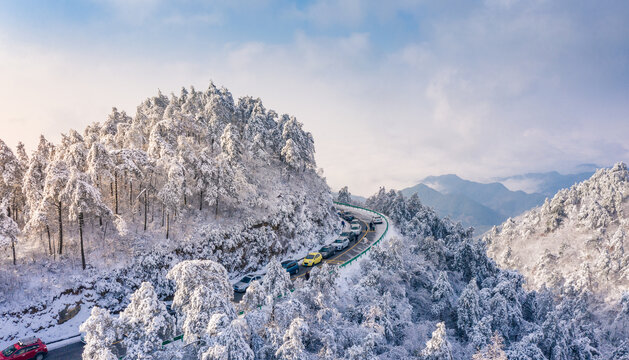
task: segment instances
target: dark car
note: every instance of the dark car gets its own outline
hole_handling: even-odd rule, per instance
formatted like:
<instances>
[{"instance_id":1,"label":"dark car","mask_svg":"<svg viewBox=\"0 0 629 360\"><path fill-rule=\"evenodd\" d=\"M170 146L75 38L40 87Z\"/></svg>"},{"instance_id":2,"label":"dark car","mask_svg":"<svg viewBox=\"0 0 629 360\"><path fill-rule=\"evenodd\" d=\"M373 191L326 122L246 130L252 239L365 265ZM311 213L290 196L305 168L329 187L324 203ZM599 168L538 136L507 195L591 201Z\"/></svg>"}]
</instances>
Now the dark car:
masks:
<instances>
[{"instance_id":1,"label":"dark car","mask_svg":"<svg viewBox=\"0 0 629 360\"><path fill-rule=\"evenodd\" d=\"M344 219L349 222L350 222L356 218L351 214L347 213L346 212L343 216L343 220Z\"/></svg>"},{"instance_id":2,"label":"dark car","mask_svg":"<svg viewBox=\"0 0 629 360\"><path fill-rule=\"evenodd\" d=\"M324 259L326 259L332 256L336 253L335 247L330 245L327 245L323 247L318 251L320 252Z\"/></svg>"},{"instance_id":3,"label":"dark car","mask_svg":"<svg viewBox=\"0 0 629 360\"><path fill-rule=\"evenodd\" d=\"M293 260L286 260L281 263L282 267L286 269L287 272L292 275L297 274L299 271L299 266L297 262Z\"/></svg>"},{"instance_id":4,"label":"dark car","mask_svg":"<svg viewBox=\"0 0 629 360\"><path fill-rule=\"evenodd\" d=\"M352 232L342 232L340 236L342 237L346 237L348 238L350 242L356 240L357 236L357 235Z\"/></svg>"},{"instance_id":5,"label":"dark car","mask_svg":"<svg viewBox=\"0 0 629 360\"><path fill-rule=\"evenodd\" d=\"M26 360L31 359L42 360L48 354L48 350L45 344L39 338L31 337L20 340L15 344L12 345L0 352L0 360Z\"/></svg>"}]
</instances>

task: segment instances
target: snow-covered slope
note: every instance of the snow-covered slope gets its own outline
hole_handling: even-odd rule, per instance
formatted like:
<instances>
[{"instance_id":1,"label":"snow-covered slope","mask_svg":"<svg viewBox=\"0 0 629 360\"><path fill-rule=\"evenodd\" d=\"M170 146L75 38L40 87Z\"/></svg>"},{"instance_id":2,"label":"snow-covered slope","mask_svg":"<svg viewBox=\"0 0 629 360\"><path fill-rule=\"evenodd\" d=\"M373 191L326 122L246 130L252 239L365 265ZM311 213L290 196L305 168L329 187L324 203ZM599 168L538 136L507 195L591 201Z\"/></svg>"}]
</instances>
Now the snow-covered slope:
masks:
<instances>
[{"instance_id":1,"label":"snow-covered slope","mask_svg":"<svg viewBox=\"0 0 629 360\"><path fill-rule=\"evenodd\" d=\"M492 359L542 360L547 359L628 359L629 295L624 298L620 311L612 315L610 322L591 312L586 293L557 298L548 290L528 291L523 287L524 279L518 272L500 269L486 253L484 241L472 238L472 231L439 216L421 203L416 195L406 199L400 192L383 190L366 200L366 206L387 214L390 221L390 235L346 272L325 264L312 270L309 280L297 278L292 292L289 276L276 258L270 261L263 283L254 282L247 290L241 302L234 307L225 268L213 261L199 260L181 262L169 272L168 278L174 280L176 288L173 306L178 315L177 333L182 333L189 359L227 358L248 360L303 359L413 359L427 360ZM149 285L142 285L120 319L112 319L107 312L95 309L84 327L88 341L84 355L97 351L110 352L118 330L129 334L124 342L141 358L169 358L168 349L137 345L148 342L155 345L155 328L151 317L139 309L148 309L167 321L159 324L172 324Z\"/></svg>"},{"instance_id":2,"label":"snow-covered slope","mask_svg":"<svg viewBox=\"0 0 629 360\"><path fill-rule=\"evenodd\" d=\"M160 298L172 296L173 284L164 277L171 267L182 260L211 259L219 262L233 276L261 268L273 256L282 257L319 246L337 233L341 224L334 212L330 190L315 163L313 138L294 117L265 108L260 99L244 97L234 101L229 90L210 84L206 90L182 89L180 94L167 97L160 93L139 105L133 117L115 108L104 122L90 124L82 133L73 130L63 135L60 144L51 144L43 136L37 149L28 157L20 146L17 155L0 139L0 246L8 249L0 260L0 341L40 332L68 320L69 315L61 314L60 309L85 309L97 304L115 312L120 310L129 302L129 295L145 281L151 282Z\"/></svg>"},{"instance_id":3,"label":"snow-covered slope","mask_svg":"<svg viewBox=\"0 0 629 360\"><path fill-rule=\"evenodd\" d=\"M524 274L530 287L539 288L545 285L560 293L577 292L587 290L607 301L619 300L623 292L629 290L629 254L626 250L629 245L627 238L629 230L629 173L624 163L619 163L611 168L598 170L590 179L558 192L553 198L536 208L491 230L485 237L489 254L502 266L519 270Z\"/></svg>"}]
</instances>

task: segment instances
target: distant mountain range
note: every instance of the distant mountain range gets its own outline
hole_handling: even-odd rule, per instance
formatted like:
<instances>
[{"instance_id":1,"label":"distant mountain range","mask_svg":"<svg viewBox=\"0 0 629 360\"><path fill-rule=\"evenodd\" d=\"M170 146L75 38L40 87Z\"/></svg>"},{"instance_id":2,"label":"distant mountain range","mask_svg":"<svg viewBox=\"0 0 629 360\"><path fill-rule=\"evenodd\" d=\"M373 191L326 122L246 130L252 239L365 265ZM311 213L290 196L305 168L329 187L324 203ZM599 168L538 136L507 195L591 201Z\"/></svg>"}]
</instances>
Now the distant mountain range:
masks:
<instances>
[{"instance_id":1,"label":"distant mountain range","mask_svg":"<svg viewBox=\"0 0 629 360\"><path fill-rule=\"evenodd\" d=\"M447 216L456 221L460 221L465 226L473 226L477 235L481 234L511 217L517 216L528 210L543 204L545 198L553 195L560 189L569 187L590 177L592 172L564 175L557 172L523 174L497 179L498 181L490 183L483 183L466 180L454 174L427 177L414 186L401 190L405 196L410 196L416 192L423 203L435 209L440 216ZM522 190L535 190L532 192L526 192Z\"/></svg>"},{"instance_id":2,"label":"distant mountain range","mask_svg":"<svg viewBox=\"0 0 629 360\"><path fill-rule=\"evenodd\" d=\"M569 174L565 175L555 171L543 173L530 173L495 179L511 190L522 190L528 193L540 193L549 196L553 196L558 190L570 187L575 184L588 179L594 174L594 171L588 171L575 174Z\"/></svg>"}]
</instances>

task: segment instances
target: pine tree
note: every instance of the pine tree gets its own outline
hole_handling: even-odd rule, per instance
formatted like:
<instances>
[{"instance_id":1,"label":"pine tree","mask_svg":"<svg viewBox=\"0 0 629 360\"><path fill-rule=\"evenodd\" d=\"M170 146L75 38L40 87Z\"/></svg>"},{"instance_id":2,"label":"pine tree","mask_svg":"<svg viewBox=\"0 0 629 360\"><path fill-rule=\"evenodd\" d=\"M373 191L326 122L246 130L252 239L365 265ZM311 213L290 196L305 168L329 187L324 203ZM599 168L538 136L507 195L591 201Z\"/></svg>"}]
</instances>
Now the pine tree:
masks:
<instances>
[{"instance_id":1,"label":"pine tree","mask_svg":"<svg viewBox=\"0 0 629 360\"><path fill-rule=\"evenodd\" d=\"M43 198L44 187L46 178L46 171L53 146L42 136L40 136L40 141L37 148L33 153L26 170L23 180L22 189L25 201L25 213L27 220L24 229L25 234L32 236L41 231L46 231L48 243L48 252L52 255L53 251L51 239L50 226L50 220L47 212L42 212L38 211Z\"/></svg>"},{"instance_id":2,"label":"pine tree","mask_svg":"<svg viewBox=\"0 0 629 360\"><path fill-rule=\"evenodd\" d=\"M227 272L223 266L210 260L186 260L176 265L167 273L167 278L174 281L176 285L176 289L173 301L173 307L180 315L185 343L191 343L201 339L212 315L216 313L223 313L231 319L235 318L236 314L230 301L233 295L233 289L227 278Z\"/></svg>"},{"instance_id":3,"label":"pine tree","mask_svg":"<svg viewBox=\"0 0 629 360\"><path fill-rule=\"evenodd\" d=\"M264 286L260 282L256 280L251 283L247 289L242 299L239 304L239 308L245 311L256 309L264 304L267 298L267 294Z\"/></svg>"},{"instance_id":4,"label":"pine tree","mask_svg":"<svg viewBox=\"0 0 629 360\"><path fill-rule=\"evenodd\" d=\"M120 339L121 335L121 329L118 320L110 315L108 310L93 306L90 317L82 324L79 329L84 335L85 345L83 351L83 359L89 359L108 360L112 359L114 343Z\"/></svg>"},{"instance_id":5,"label":"pine tree","mask_svg":"<svg viewBox=\"0 0 629 360\"><path fill-rule=\"evenodd\" d=\"M283 268L279 260L274 256L267 265L266 272L263 284L264 291L267 295L266 299L266 303L272 306L273 309L279 298L290 295L292 286L289 273Z\"/></svg>"},{"instance_id":6,"label":"pine tree","mask_svg":"<svg viewBox=\"0 0 629 360\"><path fill-rule=\"evenodd\" d=\"M347 186L345 186L339 190L336 200L341 203L350 204L352 203L352 198Z\"/></svg>"},{"instance_id":7,"label":"pine tree","mask_svg":"<svg viewBox=\"0 0 629 360\"><path fill-rule=\"evenodd\" d=\"M6 212L7 205L7 201L5 200L0 203L0 248L4 248L10 245L11 247L13 259L13 265L16 265L16 254L15 245L17 241L17 237L19 233L19 229L17 225L14 220L9 217Z\"/></svg>"},{"instance_id":8,"label":"pine tree","mask_svg":"<svg viewBox=\"0 0 629 360\"><path fill-rule=\"evenodd\" d=\"M478 288L476 284L476 279L474 277L466 287L457 302L457 327L465 337L471 336L474 325L477 323L481 316L481 310L479 304Z\"/></svg>"},{"instance_id":9,"label":"pine tree","mask_svg":"<svg viewBox=\"0 0 629 360\"><path fill-rule=\"evenodd\" d=\"M454 292L448 278L446 271L440 271L439 275L432 288L431 294L433 303L431 311L434 315L438 317L443 318L452 310L452 307Z\"/></svg>"},{"instance_id":10,"label":"pine tree","mask_svg":"<svg viewBox=\"0 0 629 360\"><path fill-rule=\"evenodd\" d=\"M149 359L160 357L161 349L161 345L164 340L173 338L174 332L174 319L168 313L165 306L158 298L152 285L147 282L143 282L138 290L133 293L130 303L120 315L119 320L120 325L125 336L123 343L126 349L126 356L130 359Z\"/></svg>"},{"instance_id":11,"label":"pine tree","mask_svg":"<svg viewBox=\"0 0 629 360\"><path fill-rule=\"evenodd\" d=\"M22 165L11 149L0 139L0 199L6 200L7 214L17 221L18 219L18 214L22 192L23 169Z\"/></svg>"},{"instance_id":12,"label":"pine tree","mask_svg":"<svg viewBox=\"0 0 629 360\"><path fill-rule=\"evenodd\" d=\"M283 360L296 360L303 359L305 355L305 347L303 343L305 337L309 329L307 324L303 319L298 317L292 321L283 338L283 343L276 352L277 358Z\"/></svg>"},{"instance_id":13,"label":"pine tree","mask_svg":"<svg viewBox=\"0 0 629 360\"><path fill-rule=\"evenodd\" d=\"M437 324L437 328L432 334L432 338L426 343L426 347L421 351L420 358L424 360L453 360L450 345L447 339L445 324L442 322Z\"/></svg>"},{"instance_id":14,"label":"pine tree","mask_svg":"<svg viewBox=\"0 0 629 360\"><path fill-rule=\"evenodd\" d=\"M507 360L507 356L503 349L503 340L501 336L496 332L492 338L492 342L486 347L474 354L472 358L474 360Z\"/></svg>"},{"instance_id":15,"label":"pine tree","mask_svg":"<svg viewBox=\"0 0 629 360\"><path fill-rule=\"evenodd\" d=\"M81 172L75 168L73 168L66 184L59 197L68 205L68 212L70 220L78 220L79 225L80 245L81 257L83 270L87 269L84 248L84 241L83 237L85 216L94 215L101 217L111 217L111 211L102 201L100 193L97 188L93 186L89 178L85 173Z\"/></svg>"},{"instance_id":16,"label":"pine tree","mask_svg":"<svg viewBox=\"0 0 629 360\"><path fill-rule=\"evenodd\" d=\"M220 360L224 359L233 360L254 360L254 354L247 342L247 332L246 323L241 319L230 320L226 314L218 313L213 315L207 327L205 339L208 347L201 356L201 360Z\"/></svg>"},{"instance_id":17,"label":"pine tree","mask_svg":"<svg viewBox=\"0 0 629 360\"><path fill-rule=\"evenodd\" d=\"M64 204L62 195L70 176L68 167L65 161L61 159L56 159L49 164L46 170L46 174L42 199L37 211L41 214L46 214L46 217L57 218L57 226L59 240L58 247L58 252L61 256L63 252L63 211L68 204Z\"/></svg>"}]
</instances>

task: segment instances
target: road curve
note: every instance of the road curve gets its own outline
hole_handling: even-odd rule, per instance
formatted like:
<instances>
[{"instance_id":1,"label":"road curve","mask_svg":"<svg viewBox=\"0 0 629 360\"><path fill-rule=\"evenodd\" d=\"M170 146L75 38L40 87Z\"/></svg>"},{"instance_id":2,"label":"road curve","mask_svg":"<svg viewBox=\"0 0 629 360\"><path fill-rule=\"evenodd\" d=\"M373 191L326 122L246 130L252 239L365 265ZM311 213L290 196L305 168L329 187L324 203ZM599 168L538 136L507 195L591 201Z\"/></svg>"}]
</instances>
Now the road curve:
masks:
<instances>
[{"instance_id":1,"label":"road curve","mask_svg":"<svg viewBox=\"0 0 629 360\"><path fill-rule=\"evenodd\" d=\"M336 254L332 257L323 261L331 265L340 265L350 260L373 244L377 240L376 233L385 224L376 225L376 231L369 231L368 224L371 220L370 216L363 215L349 209L345 211L352 213L362 224L362 231L355 241L350 242L349 247ZM57 349L49 351L48 356L45 360L81 360L84 343L78 342L72 343ZM303 276L310 271L315 267L304 267L301 263L301 259L299 259L299 272L291 277L292 280ZM234 293L234 302L239 302L245 293ZM322 263L315 266L321 266Z\"/></svg>"}]
</instances>

